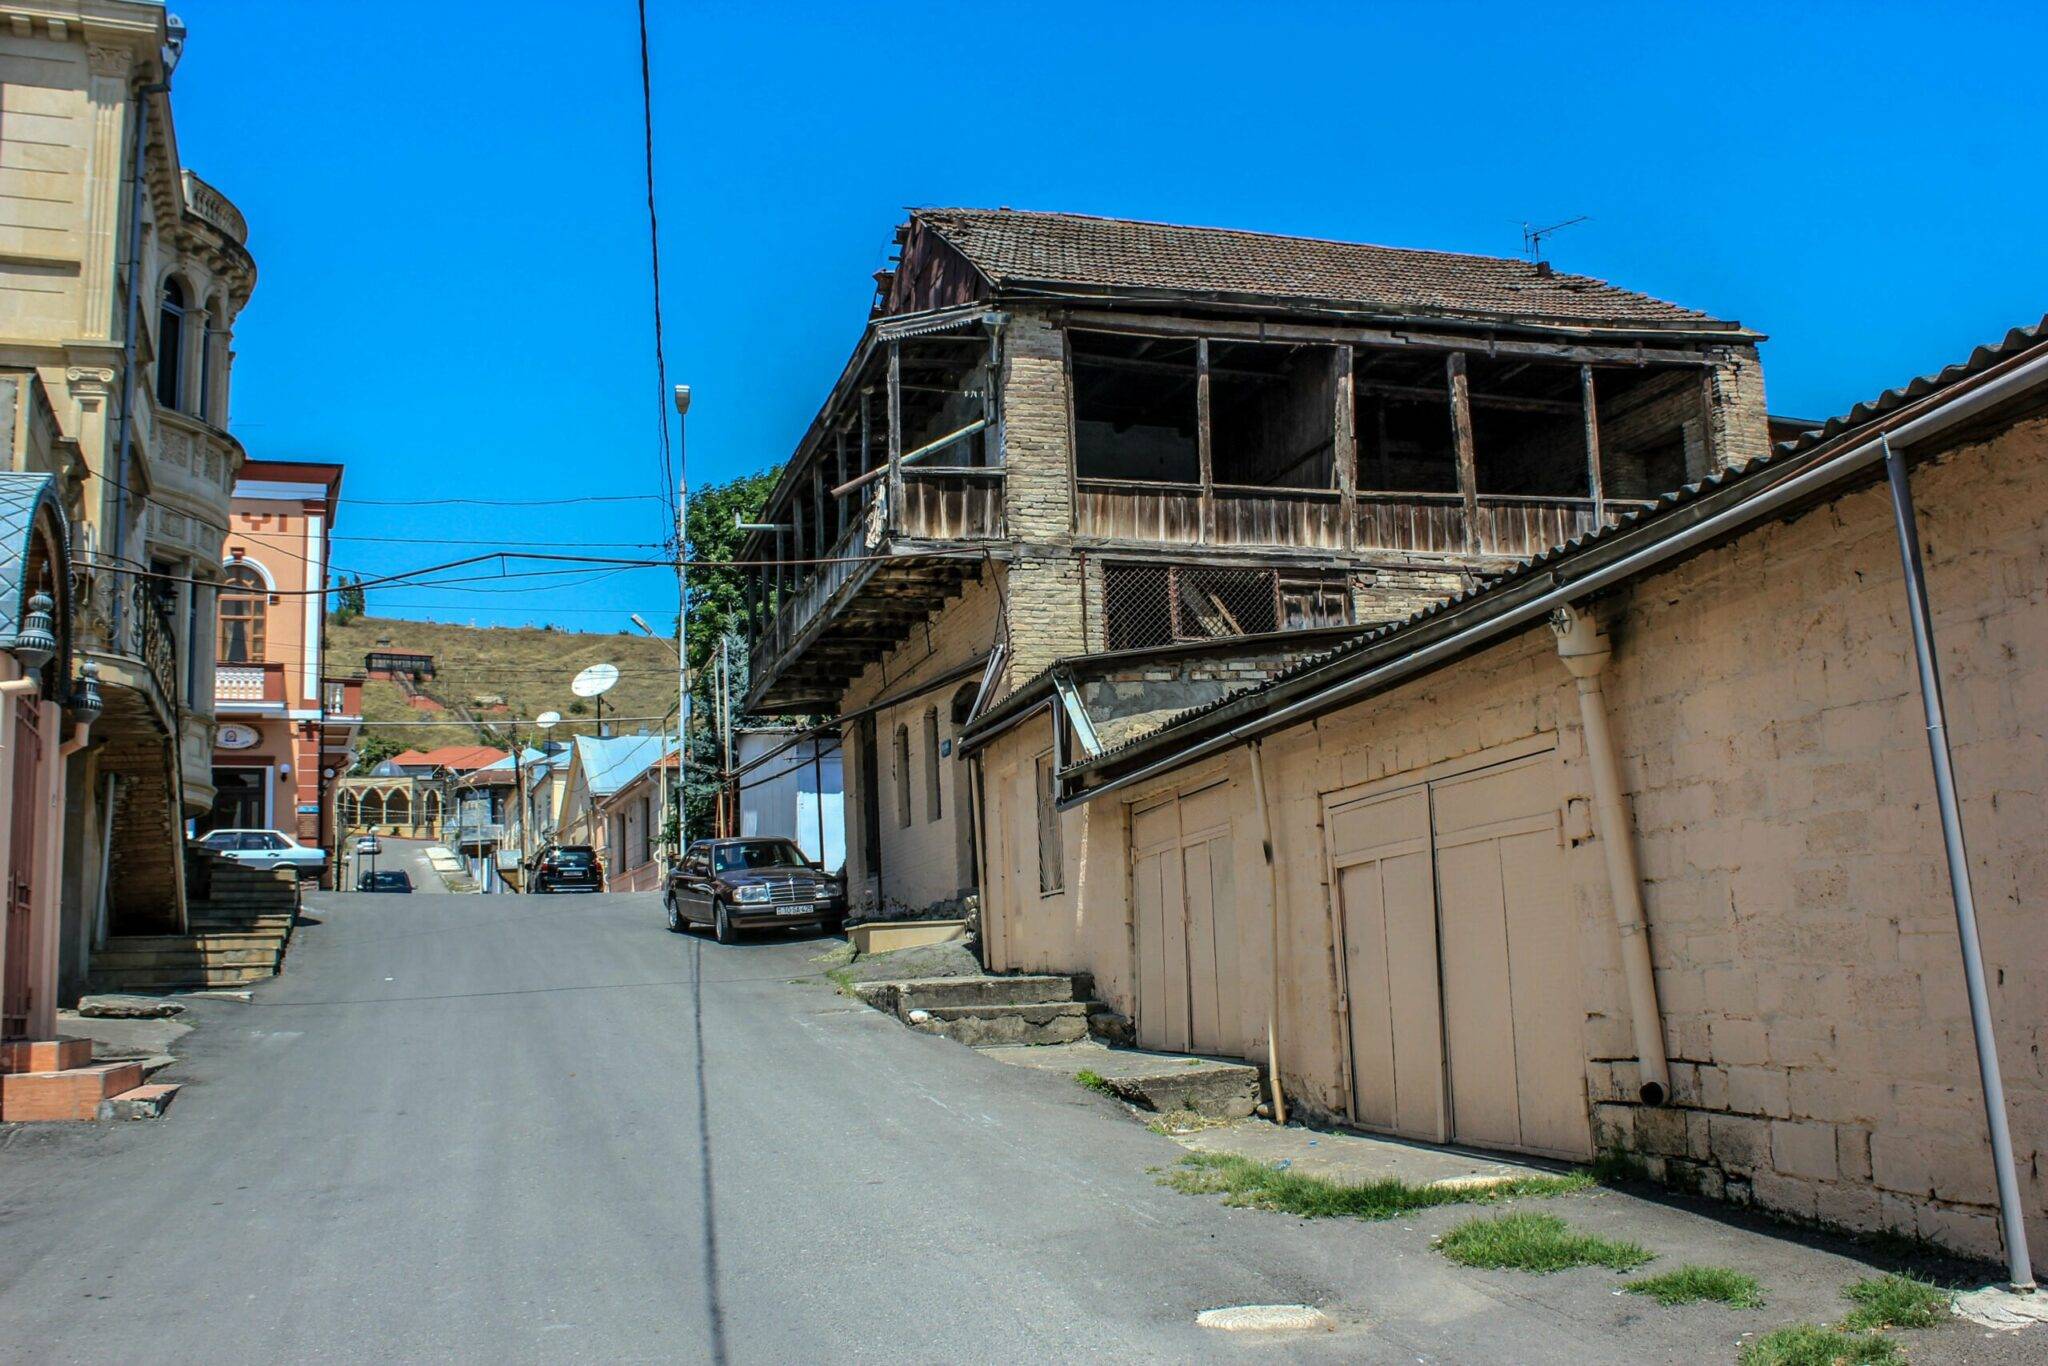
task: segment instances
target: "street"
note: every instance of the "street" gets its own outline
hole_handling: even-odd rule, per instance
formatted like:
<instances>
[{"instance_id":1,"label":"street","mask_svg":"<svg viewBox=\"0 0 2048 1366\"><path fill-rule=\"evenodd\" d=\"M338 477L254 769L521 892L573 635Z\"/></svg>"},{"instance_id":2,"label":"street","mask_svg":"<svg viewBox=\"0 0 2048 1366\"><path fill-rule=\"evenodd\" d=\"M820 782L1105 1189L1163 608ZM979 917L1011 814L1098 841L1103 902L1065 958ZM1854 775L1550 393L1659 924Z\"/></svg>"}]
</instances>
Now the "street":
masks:
<instances>
[{"instance_id":1,"label":"street","mask_svg":"<svg viewBox=\"0 0 2048 1366\"><path fill-rule=\"evenodd\" d=\"M836 940L768 940L730 947L666 932L655 897L372 896L312 895L283 975L256 988L253 1001L194 1000L178 1105L157 1124L24 1126L0 1134L0 1357L10 1361L504 1360L981 1361L1264 1359L1568 1362L1674 1360L1732 1357L1737 1321L1713 1305L1669 1312L1616 1293L1609 1274L1545 1278L1540 1302L1508 1273L1457 1272L1427 1246L1454 1211L1374 1225L1237 1210L1160 1188L1153 1173L1182 1150L1066 1078L1005 1066L852 1003L819 979L815 957ZM1331 1335L1245 1341L1194 1327L1205 1307L1297 1301L1320 1305L1340 1326Z\"/></svg>"}]
</instances>

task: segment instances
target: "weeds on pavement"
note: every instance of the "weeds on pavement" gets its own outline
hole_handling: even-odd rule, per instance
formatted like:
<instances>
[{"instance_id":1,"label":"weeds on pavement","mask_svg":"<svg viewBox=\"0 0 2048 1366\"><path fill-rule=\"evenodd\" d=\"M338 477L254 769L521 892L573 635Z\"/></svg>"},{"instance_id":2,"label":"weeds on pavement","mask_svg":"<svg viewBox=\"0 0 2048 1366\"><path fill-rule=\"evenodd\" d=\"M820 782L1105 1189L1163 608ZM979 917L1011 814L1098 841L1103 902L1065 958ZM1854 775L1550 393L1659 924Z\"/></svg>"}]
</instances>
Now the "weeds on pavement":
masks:
<instances>
[{"instance_id":1,"label":"weeds on pavement","mask_svg":"<svg viewBox=\"0 0 2048 1366\"><path fill-rule=\"evenodd\" d=\"M1810 1324L1782 1327L1745 1346L1738 1357L1739 1366L1889 1366L1906 1360L1898 1345L1881 1335L1852 1333Z\"/></svg>"},{"instance_id":2,"label":"weeds on pavement","mask_svg":"<svg viewBox=\"0 0 2048 1366\"><path fill-rule=\"evenodd\" d=\"M1844 1294L1859 1306L1843 1319L1843 1327L1852 1330L1896 1327L1913 1329L1935 1327L1950 1317L1951 1298L1949 1293L1925 1281L1905 1275L1888 1274L1856 1281L1844 1288Z\"/></svg>"},{"instance_id":3,"label":"weeds on pavement","mask_svg":"<svg viewBox=\"0 0 2048 1366\"><path fill-rule=\"evenodd\" d=\"M1075 1073L1074 1080L1080 1086L1103 1095L1115 1095L1113 1089L1105 1078L1091 1069L1081 1069Z\"/></svg>"},{"instance_id":4,"label":"weeds on pavement","mask_svg":"<svg viewBox=\"0 0 2048 1366\"><path fill-rule=\"evenodd\" d=\"M1593 1182L1582 1175L1519 1178L1497 1184L1462 1186L1417 1186L1392 1178L1361 1183L1348 1183L1284 1170L1234 1154L1191 1152L1161 1178L1162 1184L1187 1194L1222 1194L1226 1205L1276 1210L1310 1218L1341 1217L1380 1220L1440 1205L1463 1203L1490 1203L1520 1196L1555 1196L1587 1189Z\"/></svg>"},{"instance_id":5,"label":"weeds on pavement","mask_svg":"<svg viewBox=\"0 0 2048 1366\"><path fill-rule=\"evenodd\" d=\"M1724 1267L1688 1265L1669 1272L1628 1282L1623 1288L1631 1293L1646 1295L1667 1306L1704 1301L1717 1302L1733 1308L1758 1308L1764 1303L1759 1282L1752 1276Z\"/></svg>"},{"instance_id":6,"label":"weeds on pavement","mask_svg":"<svg viewBox=\"0 0 2048 1366\"><path fill-rule=\"evenodd\" d=\"M1555 1215L1531 1212L1517 1212L1497 1216L1471 1219L1450 1230L1436 1241L1438 1249L1451 1260L1467 1266L1495 1269L1517 1269L1541 1274L1582 1266L1604 1266L1619 1271L1630 1270L1653 1259L1654 1255L1636 1243L1611 1240L1576 1231Z\"/></svg>"}]
</instances>

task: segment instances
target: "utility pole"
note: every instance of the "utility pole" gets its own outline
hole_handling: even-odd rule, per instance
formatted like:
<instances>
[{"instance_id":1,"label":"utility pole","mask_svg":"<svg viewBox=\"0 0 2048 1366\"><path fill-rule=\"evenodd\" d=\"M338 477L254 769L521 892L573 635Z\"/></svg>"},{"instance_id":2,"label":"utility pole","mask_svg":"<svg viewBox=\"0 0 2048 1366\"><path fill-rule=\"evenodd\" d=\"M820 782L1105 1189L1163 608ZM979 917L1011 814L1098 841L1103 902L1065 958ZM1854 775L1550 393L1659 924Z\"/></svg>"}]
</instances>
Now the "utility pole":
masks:
<instances>
[{"instance_id":1,"label":"utility pole","mask_svg":"<svg viewBox=\"0 0 2048 1366\"><path fill-rule=\"evenodd\" d=\"M678 588L677 645L679 697L677 717L677 773L676 808L678 857L688 845L686 783L687 730L690 706L689 701L687 657L687 483L686 422L691 400L691 387L679 384L674 387L674 400L678 416L677 447L678 486L676 536L676 557Z\"/></svg>"},{"instance_id":2,"label":"utility pole","mask_svg":"<svg viewBox=\"0 0 2048 1366\"><path fill-rule=\"evenodd\" d=\"M722 817L719 833L729 836L736 833L738 796L737 786L732 786L730 776L733 762L730 705L729 637L721 636L718 673L719 693L718 721L721 739L721 761L719 807Z\"/></svg>"}]
</instances>

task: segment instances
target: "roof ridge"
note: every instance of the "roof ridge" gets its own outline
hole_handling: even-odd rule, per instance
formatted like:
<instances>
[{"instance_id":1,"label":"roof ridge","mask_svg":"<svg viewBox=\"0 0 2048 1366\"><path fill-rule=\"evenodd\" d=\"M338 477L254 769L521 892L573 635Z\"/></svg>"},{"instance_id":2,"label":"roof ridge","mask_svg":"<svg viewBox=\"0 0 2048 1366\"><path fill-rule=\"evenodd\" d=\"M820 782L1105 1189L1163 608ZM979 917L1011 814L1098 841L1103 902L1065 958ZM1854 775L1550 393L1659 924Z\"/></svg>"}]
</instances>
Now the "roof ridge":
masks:
<instances>
[{"instance_id":1,"label":"roof ridge","mask_svg":"<svg viewBox=\"0 0 2048 1366\"><path fill-rule=\"evenodd\" d=\"M1528 266L1533 274L1536 263L1514 256L1503 256L1430 247L1413 247L1319 235L1107 215L1055 210L947 206L911 209L913 216L932 214L971 214L998 217L1004 215L1160 228L1254 238L1267 241L1302 242L1456 260ZM1631 293L1639 293L1597 277L1555 270L1546 280L1582 281Z\"/></svg>"}]
</instances>

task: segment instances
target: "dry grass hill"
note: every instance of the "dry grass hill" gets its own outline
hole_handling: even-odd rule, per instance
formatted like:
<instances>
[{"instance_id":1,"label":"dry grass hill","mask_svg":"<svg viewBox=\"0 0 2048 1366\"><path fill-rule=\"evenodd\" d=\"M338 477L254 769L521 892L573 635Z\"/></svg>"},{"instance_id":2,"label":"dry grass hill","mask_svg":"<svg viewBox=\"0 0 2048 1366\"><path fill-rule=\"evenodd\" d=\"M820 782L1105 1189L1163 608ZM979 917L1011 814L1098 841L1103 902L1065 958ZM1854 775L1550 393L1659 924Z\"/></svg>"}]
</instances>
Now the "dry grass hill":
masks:
<instances>
[{"instance_id":1,"label":"dry grass hill","mask_svg":"<svg viewBox=\"0 0 2048 1366\"><path fill-rule=\"evenodd\" d=\"M570 693L569 682L586 665L609 661L620 669L620 681L604 698L606 720L620 719L613 733L660 729L675 700L675 657L666 643L640 635L597 634L522 628L484 628L368 616L342 623L330 617L327 626L328 669L336 676L362 671L365 654L382 649L433 655L436 673L411 695L400 683L370 679L364 686L365 721L409 724L368 726L364 735L388 738L400 747L476 743L508 745L511 719L528 720L547 710L560 711L565 721L552 732L555 739L595 732L595 707Z\"/></svg>"}]
</instances>

